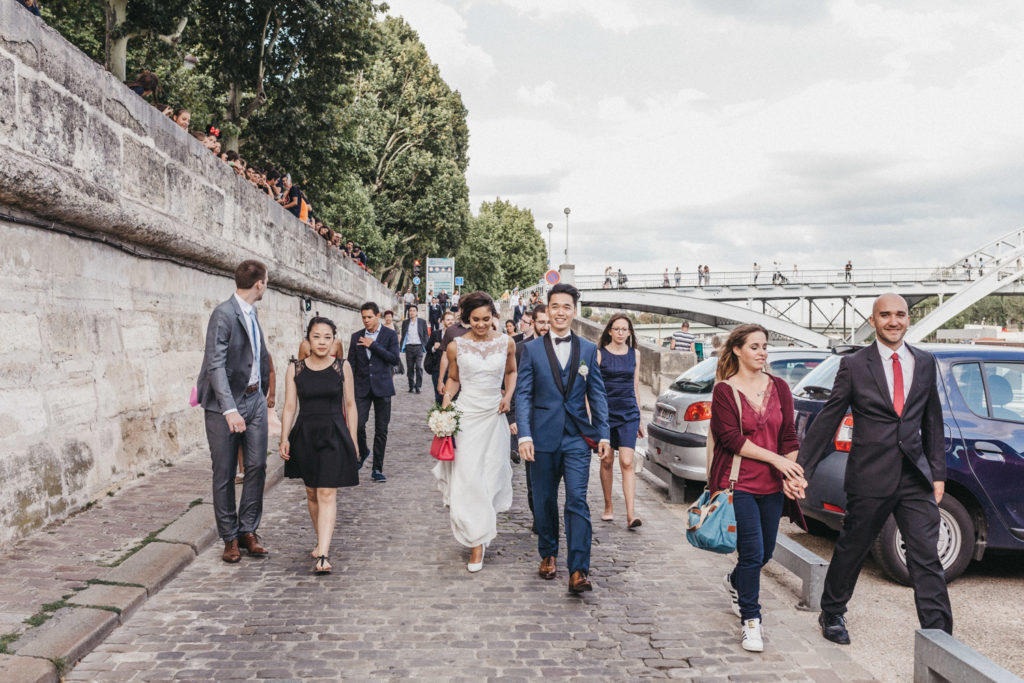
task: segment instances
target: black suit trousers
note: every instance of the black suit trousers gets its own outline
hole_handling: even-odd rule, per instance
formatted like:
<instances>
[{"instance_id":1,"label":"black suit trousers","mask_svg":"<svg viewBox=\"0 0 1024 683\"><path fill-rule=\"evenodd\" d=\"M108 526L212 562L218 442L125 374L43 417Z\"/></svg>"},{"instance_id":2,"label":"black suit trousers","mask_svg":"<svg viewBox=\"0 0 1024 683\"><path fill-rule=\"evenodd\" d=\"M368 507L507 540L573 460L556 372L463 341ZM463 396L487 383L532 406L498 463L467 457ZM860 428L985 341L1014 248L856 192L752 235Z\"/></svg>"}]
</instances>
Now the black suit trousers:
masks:
<instances>
[{"instance_id":1,"label":"black suit trousers","mask_svg":"<svg viewBox=\"0 0 1024 683\"><path fill-rule=\"evenodd\" d=\"M360 459L360 464L369 456L370 452L367 440L366 425L371 407L373 408L375 421L374 425L373 454L372 466L374 471L382 471L384 455L387 441L391 410L391 396L380 397L369 395L364 397L356 397L358 420L357 436Z\"/></svg>"},{"instance_id":2,"label":"black suit trousers","mask_svg":"<svg viewBox=\"0 0 1024 683\"><path fill-rule=\"evenodd\" d=\"M932 487L916 467L905 459L897 489L891 496L879 498L857 495L848 495L846 516L827 572L820 608L829 614L844 614L863 564L872 544L891 513L894 517L906 546L907 563L914 591L915 604L921 627L952 633L952 613L942 566L937 552L940 518Z\"/></svg>"}]
</instances>

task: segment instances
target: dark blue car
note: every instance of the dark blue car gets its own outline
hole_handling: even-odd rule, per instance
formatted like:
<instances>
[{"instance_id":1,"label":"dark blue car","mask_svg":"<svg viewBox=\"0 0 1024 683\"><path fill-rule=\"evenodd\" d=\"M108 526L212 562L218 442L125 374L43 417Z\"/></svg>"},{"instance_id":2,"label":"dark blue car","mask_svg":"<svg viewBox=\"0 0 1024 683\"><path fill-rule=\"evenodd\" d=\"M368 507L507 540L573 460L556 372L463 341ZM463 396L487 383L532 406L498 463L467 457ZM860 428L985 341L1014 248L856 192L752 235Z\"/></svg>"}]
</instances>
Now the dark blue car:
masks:
<instances>
[{"instance_id":1,"label":"dark blue car","mask_svg":"<svg viewBox=\"0 0 1024 683\"><path fill-rule=\"evenodd\" d=\"M1024 349L969 345L921 345L935 355L946 440L947 474L946 492L940 504L941 521L939 550L948 582L961 575L972 559L981 560L987 549L1024 549ZM841 528L846 502L843 481L852 432L852 416L847 415L835 436L835 451L825 458L815 472L801 506L813 533ZM842 353L829 358L803 379L794 389L797 435L801 440L830 394ZM903 584L910 584L902 538L891 516L876 539L872 553L887 575Z\"/></svg>"}]
</instances>

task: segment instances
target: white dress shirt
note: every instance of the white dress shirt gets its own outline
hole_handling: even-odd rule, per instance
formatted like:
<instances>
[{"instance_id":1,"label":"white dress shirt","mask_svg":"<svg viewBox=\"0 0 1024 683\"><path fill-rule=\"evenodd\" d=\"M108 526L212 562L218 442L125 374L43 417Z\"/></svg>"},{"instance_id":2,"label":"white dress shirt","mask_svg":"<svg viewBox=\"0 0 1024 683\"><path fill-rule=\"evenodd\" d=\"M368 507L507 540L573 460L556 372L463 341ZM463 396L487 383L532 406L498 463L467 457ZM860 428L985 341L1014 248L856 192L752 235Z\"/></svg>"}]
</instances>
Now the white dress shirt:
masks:
<instances>
[{"instance_id":1,"label":"white dress shirt","mask_svg":"<svg viewBox=\"0 0 1024 683\"><path fill-rule=\"evenodd\" d=\"M415 320L410 319L409 322L406 339L406 345L414 345L424 343L419 339L418 328L418 318Z\"/></svg>"},{"instance_id":2,"label":"white dress shirt","mask_svg":"<svg viewBox=\"0 0 1024 683\"><path fill-rule=\"evenodd\" d=\"M372 332L364 329L364 336L371 338L375 343L377 339L383 325L382 323L378 323L376 330ZM366 356L369 360L372 356L372 352L368 346L366 349Z\"/></svg>"},{"instance_id":3,"label":"white dress shirt","mask_svg":"<svg viewBox=\"0 0 1024 683\"><path fill-rule=\"evenodd\" d=\"M915 360L907 345L904 343L894 352L898 355L901 366L903 378L904 406L909 395L914 374ZM894 400L894 376L892 355L894 351L877 340L875 345L880 355L888 389L891 400Z\"/></svg>"}]
</instances>

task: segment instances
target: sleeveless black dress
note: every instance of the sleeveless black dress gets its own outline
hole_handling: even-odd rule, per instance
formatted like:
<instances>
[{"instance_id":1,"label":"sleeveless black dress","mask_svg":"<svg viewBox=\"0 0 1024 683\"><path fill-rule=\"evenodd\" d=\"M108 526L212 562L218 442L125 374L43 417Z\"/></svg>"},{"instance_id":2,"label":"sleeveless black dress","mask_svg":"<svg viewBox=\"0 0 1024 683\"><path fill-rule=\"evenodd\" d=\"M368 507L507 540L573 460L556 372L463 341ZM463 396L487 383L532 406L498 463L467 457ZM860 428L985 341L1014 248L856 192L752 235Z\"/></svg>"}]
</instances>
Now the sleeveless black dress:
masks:
<instances>
[{"instance_id":1,"label":"sleeveless black dress","mask_svg":"<svg viewBox=\"0 0 1024 683\"><path fill-rule=\"evenodd\" d=\"M335 360L331 365L320 371L312 370L302 361L295 362L295 381L299 405L299 414L289 436L291 456L285 464L284 475L289 478L301 478L307 487L322 488L348 487L358 485L358 457L344 416L344 378L341 360Z\"/></svg>"}]
</instances>

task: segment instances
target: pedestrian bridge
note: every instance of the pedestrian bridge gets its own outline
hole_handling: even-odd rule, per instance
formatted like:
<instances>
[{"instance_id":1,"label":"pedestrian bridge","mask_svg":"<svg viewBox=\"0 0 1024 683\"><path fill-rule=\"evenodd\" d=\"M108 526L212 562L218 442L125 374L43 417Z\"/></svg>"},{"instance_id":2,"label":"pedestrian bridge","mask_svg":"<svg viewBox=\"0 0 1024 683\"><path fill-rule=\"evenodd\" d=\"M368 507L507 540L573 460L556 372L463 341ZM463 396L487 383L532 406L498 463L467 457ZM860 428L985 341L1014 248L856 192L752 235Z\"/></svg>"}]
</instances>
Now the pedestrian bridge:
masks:
<instances>
[{"instance_id":1,"label":"pedestrian bridge","mask_svg":"<svg viewBox=\"0 0 1024 683\"><path fill-rule=\"evenodd\" d=\"M686 317L704 324L729 329L741 323L760 323L774 334L801 344L824 347L840 339L859 342L871 336L871 327L854 305L856 299L873 298L888 292L900 292L912 308L933 296L940 304L913 325L906 339L919 342L963 310L990 294L1024 295L1024 229L1018 229L998 238L949 265L934 268L838 269L802 271L766 266L758 273L751 271L712 273L705 279L693 273L621 274L617 272L597 276L581 275L574 278L584 305L620 308ZM826 313L819 304L825 299L843 302L839 311ZM794 319L795 314L807 311L806 321Z\"/></svg>"}]
</instances>

